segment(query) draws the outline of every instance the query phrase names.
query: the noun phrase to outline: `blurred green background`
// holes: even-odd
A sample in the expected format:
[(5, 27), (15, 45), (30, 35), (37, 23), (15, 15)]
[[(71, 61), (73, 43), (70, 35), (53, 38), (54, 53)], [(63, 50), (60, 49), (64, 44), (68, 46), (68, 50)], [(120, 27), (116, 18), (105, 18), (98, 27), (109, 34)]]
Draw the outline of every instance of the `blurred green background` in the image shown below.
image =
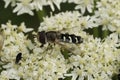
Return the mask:
[[(34, 16), (32, 16), (28, 14), (24, 14), (17, 16), (17, 13), (14, 13), (12, 12), (14, 8), (9, 5), (7, 8), (4, 8), (5, 3), (4, 2), (3, 0), (0, 0), (0, 25), (3, 24), (7, 24), (5, 23), (9, 21), (7, 20), (11, 20), (11, 23), (14, 25), (18, 25), (19, 27), (20, 23), (25, 22), (26, 27), (30, 27), (34, 28), (35, 31), (39, 31), (37, 30), (40, 25), (40, 21), (41, 22), (43, 21), (43, 17), (48, 16), (50, 16), (50, 12), (53, 12), (53, 14), (56, 14), (60, 12), (73, 11), (75, 6), (76, 5), (72, 3), (68, 3), (66, 2), (67, 3), (62, 3), (60, 4), (61, 10), (57, 10), (59, 9), (55, 6), (57, 5), (54, 5), (55, 9), (55, 11), (52, 11), (50, 7), (51, 6), (44, 6), (42, 11), (35, 11), (34, 9)], [(107, 36), (109, 33), (108, 31), (102, 31), (101, 26), (96, 28), (84, 30), (90, 34), (94, 35), (94, 37), (99, 37), (103, 38)], [(94, 14), (89, 14), (87, 11), (84, 15), (92, 15)]]
[(13, 9), (10, 5), (6, 8), (4, 8), (5, 3), (3, 2), (5, 1), (0, 0), (0, 25), (3, 24), (7, 24), (5, 23), (9, 21), (7, 20), (11, 20), (11, 23), (16, 25), (20, 25), (20, 23), (25, 22), (25, 25), (28, 27), (33, 27), (37, 28), (39, 26), (40, 22), (37, 15), (31, 16), (27, 14), (25, 14), (17, 16), (17, 14), (12, 12), (13, 10)]
[(14, 8), (10, 6), (10, 3), (9, 6), (6, 8), (4, 8), (5, 3), (4, 2), (3, 0), (0, 0), (0, 25), (3, 24), (7, 24), (5, 23), (9, 21), (7, 20), (11, 20), (11, 23), (14, 25), (20, 25), (20, 23), (25, 22), (25, 24), (27, 27), (31, 27), (35, 29), (36, 32), (40, 24), (40, 22), (44, 19), (41, 19), (45, 16), (50, 16), (50, 12), (52, 11), (54, 15), (55, 14), (58, 13), (62, 11), (63, 12), (67, 11), (71, 11), (74, 10), (75, 4), (71, 3), (72, 4), (68, 3), (70, 4), (66, 3), (62, 3), (61, 6), (61, 10), (58, 10), (56, 6), (54, 4), (55, 8), (55, 9), (54, 13), (49, 6), (44, 6), (42, 11), (36, 11), (38, 12), (34, 11), (34, 16), (32, 16), (28, 14), (24, 14), (17, 16), (17, 13), (14, 13), (12, 12)]

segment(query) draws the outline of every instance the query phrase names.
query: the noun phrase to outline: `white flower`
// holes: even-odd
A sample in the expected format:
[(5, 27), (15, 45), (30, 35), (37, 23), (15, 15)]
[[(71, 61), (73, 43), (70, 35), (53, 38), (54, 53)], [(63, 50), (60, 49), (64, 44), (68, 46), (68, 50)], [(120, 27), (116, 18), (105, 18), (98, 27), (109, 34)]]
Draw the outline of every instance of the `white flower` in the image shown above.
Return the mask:
[(100, 25), (104, 26), (103, 27), (103, 30), (109, 30), (113, 32), (113, 31), (117, 31), (119, 33), (120, 20), (120, 16), (119, 12), (120, 8), (119, 6), (120, 6), (119, 2), (120, 2), (119, 0), (115, 0), (114, 2), (111, 0), (102, 0), (98, 2), (97, 1), (97, 5), (98, 11), (95, 11), (95, 15), (98, 16), (99, 21)]
[(59, 10), (60, 8), (60, 3), (64, 2), (62, 1), (64, 0), (49, 0), (47, 1), (48, 5), (50, 5), (51, 8), (54, 12), (55, 8), (54, 10), (54, 5), (52, 4), (55, 4)]
[[(60, 51), (60, 47), (57, 45), (52, 49), (53, 48), (45, 50), (47, 49), (45, 48), (43, 49), (39, 47), (40, 46), (36, 43), (37, 41), (33, 44), (32, 41), (27, 38), (24, 34), (24, 28), (23, 30), (20, 28), (25, 27), (26, 31), (28, 29), (22, 23), (21, 27), (19, 27), (15, 25), (13, 25), (9, 22), (8, 21), (7, 25), (2, 25), (1, 29), (2, 29), (5, 34), (5, 39), (3, 49), (1, 52), (1, 61), (0, 65), (3, 67), (0, 67), (5, 69), (1, 69), (1, 73), (0, 78), (2, 80), (9, 79), (13, 79), (20, 80), (21, 78), (25, 80), (34, 80), (47, 79), (54, 80), (60, 78), (64, 78), (63, 74), (67, 72), (68, 68), (67, 68), (65, 59), (64, 58), (61, 54)], [(16, 57), (16, 56), (20, 51), (22, 54), (22, 58), (18, 64), (15, 63)], [(8, 31), (9, 29), (9, 33), (8, 35)], [(5, 76), (6, 74), (6, 78)]]
[[(29, 45), (26, 44), (31, 42), (28, 41), (30, 40), (26, 40), (26, 36), (24, 36), (23, 32), (19, 32), (18, 30), (20, 30), (17, 28), (20, 28), (15, 25), (11, 25), (10, 21), (9, 23), (8, 21), (7, 25), (2, 25), (2, 27), (1, 28), (4, 34), (4, 39), (5, 37), (4, 44), (3, 48), (4, 48), (1, 53), (1, 57), (2, 55), (1, 60), (7, 62), (12, 62), (10, 61), (14, 59), (14, 61), (15, 61), (14, 57), (15, 58), (18, 53), (18, 52), (22, 52), (22, 50), (24, 54), (24, 52), (27, 53), (29, 52), (26, 46), (26, 45), (29, 46), (30, 49), (33, 48), (32, 45), (33, 47), (32, 43)], [(22, 24), (21, 26), (23, 26)], [(27, 31), (27, 28), (26, 29)], [(4, 56), (5, 55), (7, 56)]]
[(31, 3), (34, 8), (38, 11), (38, 10), (42, 10), (44, 5), (48, 5), (47, 4), (46, 0), (33, 0), (33, 2)]
[[(87, 16), (88, 17), (82, 16), (77, 12), (67, 12), (65, 13), (61, 13), (54, 16), (44, 18), (44, 20), (41, 24), (39, 28), (39, 31), (45, 30), (46, 31), (60, 31), (64, 33), (66, 32), (70, 34), (71, 33), (75, 34), (82, 36), (83, 40), (83, 43), (73, 46), (74, 45), (63, 43), (68, 46), (68, 48), (72, 46), (75, 50), (72, 51), (74, 55), (72, 55), (69, 57), (68, 58), (68, 62), (69, 62), (67, 66), (71, 71), (68, 73), (64, 75), (68, 76), (72, 76), (72, 80), (77, 80), (75, 79), (83, 80), (87, 78), (88, 80), (92, 80), (103, 79), (110, 80), (110, 79), (115, 72), (117, 71), (117, 67), (116, 66), (120, 65), (116, 63), (119, 63), (120, 59), (118, 59), (119, 55), (119, 50), (116, 48), (120, 46), (118, 36), (115, 32), (102, 41), (101, 39), (97, 38), (94, 39), (93, 36), (91, 36), (87, 34), (83, 31), (85, 29), (92, 28), (99, 25), (99, 24), (100, 23), (96, 22), (100, 20), (96, 19), (96, 16), (91, 16), (93, 17)], [(47, 51), (48, 54), (51, 51)], [(48, 64), (49, 63), (46, 63), (46, 67)], [(48, 67), (51, 69), (51, 66)], [(58, 51), (55, 50), (57, 53), (59, 50)], [(114, 63), (115, 61), (117, 62), (115, 63)], [(55, 53), (54, 51), (53, 53)], [(59, 53), (61, 53), (60, 51)]]
[(81, 17), (80, 20), (81, 27), (85, 27), (86, 29), (96, 27), (98, 27), (99, 24), (97, 22), (98, 19), (94, 16), (88, 16), (84, 17)]
[(20, 80), (20, 78), (21, 77), (17, 76), (17, 71), (14, 69), (9, 69), (7, 70), (2, 72), (0, 78), (0, 79), (4, 80), (13, 79)]
[[(66, 53), (69, 55), (66, 59), (64, 55), (64, 52), (60, 51), (62, 50), (60, 49), (65, 47), (56, 43), (55, 45), (48, 45), (48, 44), (41, 48), (40, 46), (40, 42), (35, 38), (33, 43), (27, 36), (26, 37), (27, 32), (34, 30), (30, 28), (26, 28), (26, 27), (23, 22), (20, 26), (14, 25), (12, 25), (9, 21), (6, 25), (2, 25), (0, 28), (3, 31), (4, 35), (4, 43), (0, 56), (1, 61), (0, 65), (5, 69), (1, 69), (1, 73), (0, 78), (1, 80), (10, 79), (14, 79), (21, 80), (19, 79), (30, 80), (48, 80), (46, 79), (53, 80), (57, 80), (60, 78), (71, 77), (72, 80), (77, 80), (75, 79), (84, 80), (86, 79), (91, 80), (111, 80), (112, 75), (117, 72), (120, 60), (120, 53), (119, 55), (120, 49), (117, 48), (120, 46), (119, 38), (117, 33), (113, 33), (111, 34), (103, 40), (99, 39), (100, 38), (95, 38), (82, 30), (86, 29), (91, 28), (98, 26), (100, 24), (96, 21), (102, 21), (96, 18), (97, 15), (93, 16), (82, 16), (79, 12), (75, 11), (73, 12), (68, 12), (57, 14), (54, 16), (44, 18), (44, 20), (41, 24), (39, 28), (39, 31), (45, 30), (46, 31), (61, 31), (61, 33), (66, 33), (78, 35), (82, 37), (83, 39), (83, 43), (79, 44), (75, 44), (63, 43), (71, 52)], [(22, 59), (20, 60), (20, 64), (15, 64), (16, 55), (20, 52), (22, 53)], [(119, 25), (118, 21), (115, 20), (113, 21)], [(73, 50), (71, 49), (73, 46)]]
[(21, 23), (21, 24), (18, 28), (18, 30), (22, 31), (26, 33), (32, 31), (34, 29), (32, 28), (26, 28), (25, 23)]
[(4, 0), (5, 4), (5, 9), (11, 2), (11, 6), (14, 7), (15, 5), (15, 9), (13, 11), (14, 13), (17, 12), (17, 15), (20, 15), (24, 13), (29, 13), (27, 14), (33, 15), (35, 13), (32, 12), (33, 8), (31, 4), (31, 1), (33, 0)]
[(17, 15), (24, 14), (22, 13), (27, 13), (31, 15), (35, 15), (34, 14), (32, 11), (33, 9), (31, 5), (31, 0), (20, 0), (18, 1), (20, 2), (15, 4), (17, 5), (13, 11), (14, 13), (17, 12)]
[(11, 6), (15, 6), (16, 4), (16, 0), (4, 0), (5, 4), (5, 7), (6, 9), (11, 2)]
[(1, 52), (4, 42), (4, 37), (3, 33), (0, 32), (0, 52)]
[(62, 31), (63, 29), (64, 33), (66, 30), (66, 32), (78, 34), (78, 32), (81, 32), (82, 30), (94, 27), (95, 27), (99, 24), (95, 21), (97, 21), (97, 18), (93, 16), (93, 17), (88, 16), (86, 17), (82, 16), (79, 12), (75, 11), (73, 12), (68, 12), (62, 13), (64, 12), (54, 15), (56, 16), (46, 17), (44, 18), (44, 22), (42, 22), (39, 28), (39, 31), (45, 30), (46, 31), (54, 30), (58, 31)]
[[(120, 46), (119, 40), (118, 38), (118, 34), (114, 33), (109, 36), (103, 41), (100, 41), (102, 40), (95, 38), (97, 39), (93, 39), (93, 37), (89, 36), (88, 38), (84, 39), (84, 44), (83, 42), (80, 46), (79, 44), (80, 48), (79, 51), (76, 52), (76, 54), (78, 53), (78, 55), (72, 55), (73, 56), (69, 57), (69, 63), (70, 61), (69, 65), (70, 69), (71, 69), (73, 70), (69, 73), (65, 75), (67, 76), (72, 76), (72, 80), (74, 80), (78, 79), (83, 80), (87, 77), (88, 80), (96, 80), (100, 79), (101, 80), (105, 79), (107, 80), (111, 80), (112, 75), (116, 72), (118, 72), (117, 66), (119, 66), (119, 63), (120, 59), (118, 57), (120, 56), (119, 51), (117, 48), (119, 46)], [(85, 49), (80, 49), (83, 48)]]
[(53, 4), (55, 4), (59, 10), (60, 8), (60, 3), (65, 2), (62, 0), (52, 0), (54, 1), (50, 0), (33, 0), (32, 5), (37, 11), (40, 10), (42, 10), (44, 6), (50, 5), (50, 6), (53, 12), (55, 9)]
[(82, 14), (84, 14), (86, 9), (88, 10), (88, 12), (92, 13), (92, 9), (94, 8), (94, 0), (69, 0), (67, 1), (71, 3), (72, 2), (78, 5), (74, 8), (76, 9), (80, 9)]
[(15, 13), (16, 11), (18, 16), (19, 15), (26, 13), (31, 14), (29, 15), (34, 15), (34, 14), (32, 10), (35, 10), (35, 8), (38, 12), (38, 10), (42, 10), (44, 6), (50, 5), (50, 6), (53, 12), (55, 10), (54, 3), (58, 9), (60, 9), (60, 5), (62, 2), (66, 2), (63, 0), (4, 0), (5, 4), (5, 9), (11, 2), (11, 6), (14, 7), (15, 7), (13, 11)]

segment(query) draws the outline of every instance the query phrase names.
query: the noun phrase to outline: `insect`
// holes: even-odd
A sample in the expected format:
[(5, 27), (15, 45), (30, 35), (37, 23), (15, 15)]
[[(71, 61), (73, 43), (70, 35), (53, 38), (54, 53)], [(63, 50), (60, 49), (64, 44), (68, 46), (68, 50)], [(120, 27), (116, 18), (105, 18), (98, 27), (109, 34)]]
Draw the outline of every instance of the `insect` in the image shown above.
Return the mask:
[(19, 62), (22, 58), (22, 53), (18, 53), (16, 57), (15, 63), (18, 64)]
[(57, 32), (58, 31), (50, 31), (46, 32), (44, 31), (40, 31), (42, 32), (38, 32), (38, 36), (37, 37), (40, 43), (42, 44), (41, 47), (43, 47), (45, 43), (46, 44), (48, 42), (53, 42), (51, 43), (57, 42), (61, 42), (70, 43), (79, 44), (83, 42), (83, 38), (82, 40), (81, 36), (77, 36), (73, 34), (71, 34), (65, 33), (65, 34)]

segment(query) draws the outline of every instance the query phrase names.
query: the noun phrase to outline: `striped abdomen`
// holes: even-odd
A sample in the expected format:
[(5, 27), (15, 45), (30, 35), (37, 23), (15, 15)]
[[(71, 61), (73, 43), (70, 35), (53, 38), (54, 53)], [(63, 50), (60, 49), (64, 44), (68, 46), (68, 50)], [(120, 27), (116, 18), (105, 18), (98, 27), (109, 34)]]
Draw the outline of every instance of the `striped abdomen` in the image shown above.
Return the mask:
[(83, 42), (83, 39), (79, 36), (77, 36), (73, 34), (64, 33), (66, 34), (61, 34), (60, 39), (62, 42), (73, 43), (77, 44), (78, 42), (78, 44)]

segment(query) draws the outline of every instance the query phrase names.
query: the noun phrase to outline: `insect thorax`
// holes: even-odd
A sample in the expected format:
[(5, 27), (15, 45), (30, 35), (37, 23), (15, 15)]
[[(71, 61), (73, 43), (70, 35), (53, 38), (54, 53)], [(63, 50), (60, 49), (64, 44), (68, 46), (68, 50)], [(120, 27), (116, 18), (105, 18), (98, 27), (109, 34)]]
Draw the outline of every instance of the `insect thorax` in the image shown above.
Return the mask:
[(50, 31), (46, 32), (46, 35), (47, 41), (54, 42), (59, 38), (59, 33), (55, 31)]

